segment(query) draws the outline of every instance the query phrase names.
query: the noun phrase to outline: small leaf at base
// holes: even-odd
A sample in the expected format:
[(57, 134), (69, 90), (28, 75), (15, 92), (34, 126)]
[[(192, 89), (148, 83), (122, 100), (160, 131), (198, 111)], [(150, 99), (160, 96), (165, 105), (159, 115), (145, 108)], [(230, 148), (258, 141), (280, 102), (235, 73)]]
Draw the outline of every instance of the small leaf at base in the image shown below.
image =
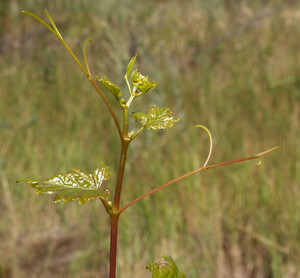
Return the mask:
[(185, 274), (179, 271), (177, 266), (175, 262), (171, 257), (162, 255), (163, 260), (164, 261), (153, 264), (148, 264), (146, 268), (148, 270), (152, 272), (152, 278), (165, 278), (163, 277), (170, 278), (185, 278)]

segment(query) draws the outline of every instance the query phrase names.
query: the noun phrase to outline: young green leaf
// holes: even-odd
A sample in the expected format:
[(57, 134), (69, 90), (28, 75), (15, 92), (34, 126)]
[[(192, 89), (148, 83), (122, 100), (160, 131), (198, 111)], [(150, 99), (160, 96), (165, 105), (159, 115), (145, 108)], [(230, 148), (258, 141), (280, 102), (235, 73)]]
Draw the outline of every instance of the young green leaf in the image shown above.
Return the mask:
[(156, 130), (161, 129), (165, 129), (168, 127), (172, 127), (174, 123), (179, 121), (179, 118), (175, 118), (171, 116), (172, 113), (169, 108), (162, 108), (154, 106), (147, 112), (147, 114), (140, 112), (133, 113), (132, 116), (135, 120), (140, 120), (141, 123), (145, 128), (150, 129)]
[(97, 77), (98, 80), (113, 94), (117, 99), (118, 101), (120, 97), (122, 97), (121, 89), (117, 86), (111, 82), (106, 78), (101, 78)]
[(141, 121), (139, 122), (143, 125), (141, 126), (145, 126), (147, 123), (148, 119), (148, 115), (142, 112), (136, 112), (132, 114), (132, 119), (133, 117), (136, 121), (139, 120)]
[(137, 53), (134, 57), (132, 57), (127, 67), (126, 76), (126, 78), (129, 78), (130, 73), (135, 62), (137, 57)]
[(133, 86), (140, 90), (141, 92), (136, 94), (136, 96), (140, 96), (140, 95), (149, 91), (155, 88), (159, 83), (155, 83), (154, 81), (149, 81), (149, 80), (148, 76), (144, 76), (141, 74), (136, 70), (132, 73), (131, 80), (131, 82)]
[(111, 174), (108, 167), (102, 163), (102, 168), (98, 168), (94, 170), (92, 174), (88, 174), (78, 168), (73, 168), (67, 173), (53, 175), (50, 179), (45, 180), (29, 179), (22, 179), (16, 182), (25, 181), (37, 190), (37, 194), (42, 194), (46, 193), (55, 195), (55, 202), (63, 201), (68, 202), (76, 200), (79, 200), (79, 203), (82, 204), (91, 200), (99, 198), (103, 199), (107, 199), (110, 195), (109, 191), (105, 189), (100, 189), (103, 182), (109, 179)]
[(166, 256), (162, 256), (163, 260), (164, 261), (153, 264), (148, 264), (145, 268), (151, 272), (152, 272), (152, 278), (185, 278), (185, 274), (179, 271), (177, 266), (174, 260), (170, 257)]

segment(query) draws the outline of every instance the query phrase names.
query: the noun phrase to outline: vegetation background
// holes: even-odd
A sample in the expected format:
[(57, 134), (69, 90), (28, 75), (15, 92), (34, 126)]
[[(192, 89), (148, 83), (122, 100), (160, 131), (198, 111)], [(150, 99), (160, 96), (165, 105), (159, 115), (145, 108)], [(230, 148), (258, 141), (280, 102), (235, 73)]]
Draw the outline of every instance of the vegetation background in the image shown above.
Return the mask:
[(115, 174), (120, 150), (117, 133), (103, 103), (64, 49), (51, 33), (29, 16), (21, 14), (21, 10), (29, 10), (44, 18), (44, 7), (50, 12), (64, 37), (80, 57), (83, 40), (92, 38), (93, 42), (88, 48), (88, 57), (95, 74), (107, 77), (125, 89), (123, 78), (128, 61), (135, 53), (139, 54), (137, 65), (141, 72), (160, 82), (159, 86), (139, 104), (146, 109), (152, 104), (170, 107), (174, 115), (182, 119), (172, 130), (154, 133), (146, 131), (132, 144), (126, 169), (126, 184), (124, 188), (123, 203), (177, 176), (201, 166), (207, 155), (209, 144), (206, 133), (192, 126), (204, 123), (214, 136), (214, 150), (211, 163), (252, 155), (277, 145), (281, 148), (264, 158), (263, 164), (259, 168), (254, 161), (207, 171), (172, 186), (142, 201), (121, 216), (118, 261), (119, 277), (149, 277), (145, 269), (146, 263), (158, 260), (161, 254), (171, 255), (189, 278), (208, 277), (300, 277), (300, 12), (300, 1), (252, 0), (177, 1), (91, 0), (0, 0), (0, 260), (0, 277), (106, 277), (109, 247), (109, 220), (99, 201), (94, 201), (82, 206), (75, 204), (54, 204), (49, 196), (37, 196), (27, 185), (15, 184), (16, 180), (25, 177), (47, 178), (54, 174), (76, 166), (91, 172), (103, 160)]

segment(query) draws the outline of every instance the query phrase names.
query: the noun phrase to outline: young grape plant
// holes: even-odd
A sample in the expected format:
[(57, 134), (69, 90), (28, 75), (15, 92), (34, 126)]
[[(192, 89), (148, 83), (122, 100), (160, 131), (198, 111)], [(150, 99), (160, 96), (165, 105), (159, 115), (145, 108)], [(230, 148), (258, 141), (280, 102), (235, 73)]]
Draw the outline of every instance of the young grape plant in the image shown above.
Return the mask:
[[(194, 126), (204, 130), (209, 136), (210, 144), (208, 156), (203, 166), (167, 182), (155, 188), (133, 200), (124, 206), (120, 206), (121, 194), (123, 189), (123, 179), (129, 145), (138, 135), (146, 129), (155, 130), (160, 130), (170, 128), (180, 120), (173, 116), (169, 108), (165, 107), (151, 106), (148, 111), (132, 111), (131, 105), (137, 98), (142, 97), (150, 92), (159, 84), (150, 80), (148, 76), (142, 75), (134, 66), (138, 55), (136, 55), (130, 59), (124, 78), (128, 89), (128, 93), (124, 94), (119, 87), (104, 77), (94, 76), (91, 72), (86, 53), (87, 44), (92, 41), (88, 38), (83, 45), (83, 64), (80, 61), (63, 38), (49, 13), (45, 10), (47, 16), (50, 24), (46, 23), (43, 19), (30, 12), (26, 11), (23, 12), (31, 16), (45, 26), (49, 31), (53, 33), (66, 49), (104, 102), (113, 120), (120, 139), (121, 148), (116, 183), (111, 193), (104, 185), (109, 181), (111, 174), (109, 168), (104, 162), (90, 174), (78, 168), (71, 169), (66, 173), (61, 173), (53, 175), (47, 179), (37, 179), (27, 178), (18, 180), (17, 182), (26, 182), (40, 194), (54, 194), (54, 202), (66, 201), (64, 202), (78, 201), (81, 205), (91, 200), (96, 199), (101, 201), (110, 218), (110, 264), (108, 278), (116, 278), (117, 260), (118, 230), (119, 217), (125, 210), (136, 203), (160, 190), (184, 179), (190, 176), (209, 169), (226, 165), (254, 159), (260, 159), (258, 164), (260, 164), (262, 156), (276, 149), (276, 147), (255, 155), (249, 157), (227, 161), (212, 165), (208, 165), (212, 152), (212, 137), (210, 132), (204, 125), (198, 125)], [(180, 271), (171, 256), (162, 256), (162, 261), (152, 264), (148, 264), (146, 269), (152, 272), (152, 278), (159, 278), (168, 277), (171, 278), (181, 278), (186, 276)], [(118, 103), (123, 116), (121, 122), (118, 120), (117, 115), (101, 88), (101, 86), (111, 93)], [(137, 122), (137, 128), (130, 130), (129, 120)], [(124, 189), (126, 189), (126, 184), (124, 184)]]

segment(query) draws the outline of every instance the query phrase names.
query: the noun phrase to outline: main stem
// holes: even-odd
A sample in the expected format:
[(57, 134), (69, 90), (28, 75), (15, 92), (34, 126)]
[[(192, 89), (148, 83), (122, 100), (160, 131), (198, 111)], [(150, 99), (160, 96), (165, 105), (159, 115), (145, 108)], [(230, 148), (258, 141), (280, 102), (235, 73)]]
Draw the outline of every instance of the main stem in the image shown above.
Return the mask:
[(110, 241), (111, 239), (110, 246), (110, 261), (109, 278), (116, 278), (116, 266), (117, 248), (118, 229), (118, 224), (119, 214), (115, 214), (117, 215), (111, 215), (111, 234)]
[(110, 259), (110, 263), (109, 278), (116, 278), (116, 268), (117, 248), (118, 230), (119, 210), (121, 194), (124, 174), (126, 160), (129, 142), (127, 138), (122, 137), (122, 144), (121, 155), (119, 165), (118, 175), (116, 185), (113, 207), (110, 213), (111, 226)]
[(123, 138), (122, 139), (122, 144), (121, 155), (119, 165), (118, 175), (117, 178), (115, 194), (114, 199), (113, 208), (116, 213), (119, 209), (120, 200), (122, 188), (124, 172), (127, 154), (129, 143), (130, 142)]

